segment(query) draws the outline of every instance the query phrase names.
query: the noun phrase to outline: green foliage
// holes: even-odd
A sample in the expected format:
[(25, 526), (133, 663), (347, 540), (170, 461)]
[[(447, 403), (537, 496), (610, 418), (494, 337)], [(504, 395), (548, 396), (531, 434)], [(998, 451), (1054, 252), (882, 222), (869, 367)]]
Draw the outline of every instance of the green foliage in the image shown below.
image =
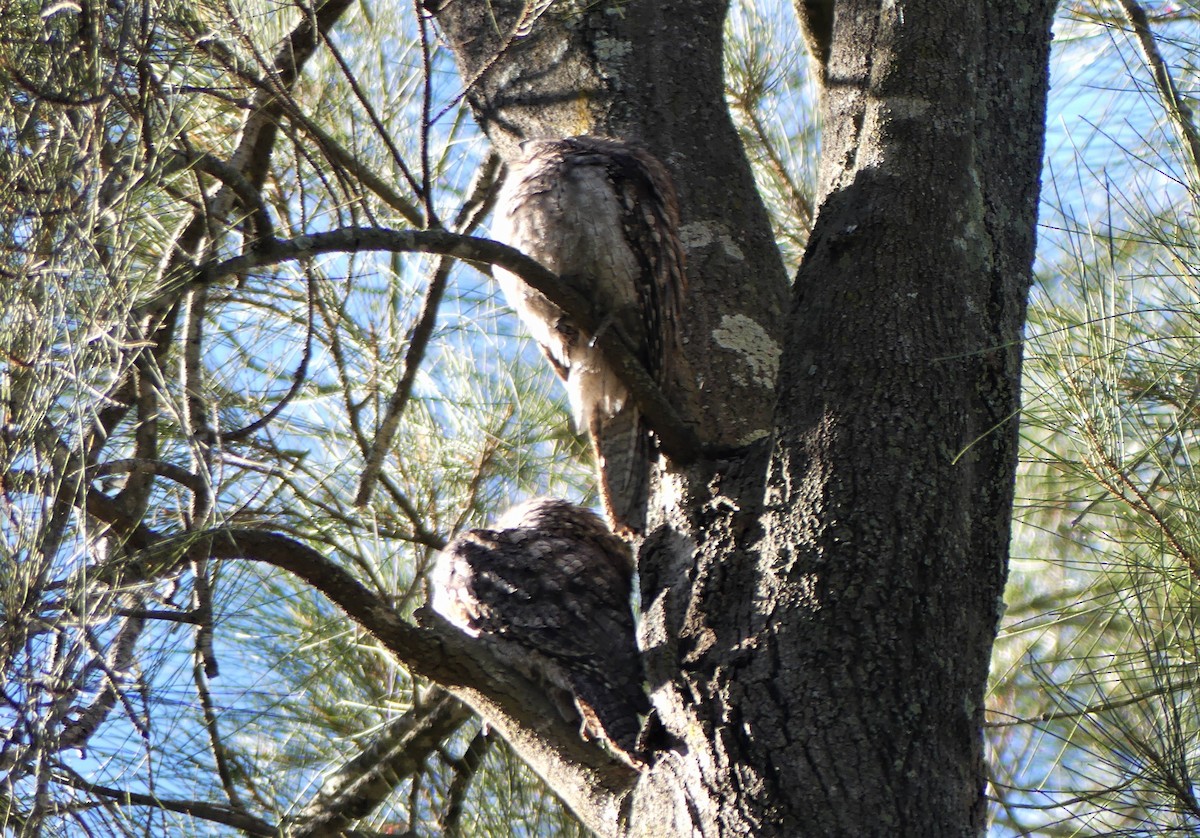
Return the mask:
[[(145, 539), (184, 536), (183, 545), (203, 545), (207, 532), (236, 525), (292, 535), (332, 558), (407, 614), (424, 601), (424, 577), (434, 552), (451, 535), (534, 493), (584, 495), (586, 468), (549, 375), (518, 341), (486, 278), (427, 256), (345, 253), (209, 283), (194, 266), (247, 249), (264, 234), (285, 237), (350, 225), (422, 226), (433, 212), (469, 230), (482, 150), (458, 101), (447, 55), (416, 31), (409, 11), (360, 7), (345, 15), (309, 59), (303, 52), (306, 16), (293, 6), (162, 1), (140, 4), (5, 3), (0, 9), (0, 144), (0, 469), (0, 688), (0, 829), (15, 834), (211, 834), (212, 829), (268, 829), (310, 806), (322, 779), (366, 748), (390, 722), (423, 714), (418, 684), (310, 589), (263, 566), (184, 559), (169, 575), (140, 573)], [(436, 834), (460, 752), (478, 722), (468, 721), (395, 783), (388, 801), (370, 807), (363, 825), (410, 824), (416, 834)], [(497, 748), (469, 788), (464, 823), (502, 812), (540, 832), (576, 829), (536, 779)], [(427, 111), (447, 113), (433, 125), (421, 122), (427, 69), (436, 83)], [(361, 489), (364, 464), (378, 450), (381, 468), (372, 492)], [(285, 76), (292, 57), (306, 66), (291, 87)], [(379, 435), (391, 415), (395, 434)]]
[(782, 4), (764, 5), (742, 2), (734, 4), (726, 27), (726, 77), (728, 104), (754, 169), (757, 184), (771, 214), (774, 231), (790, 273), (798, 265), (813, 222), (819, 127), (818, 100), (804, 52), (796, 48), (798, 36), (792, 10)]
[[(11, 834), (256, 834), (322, 806), (321, 786), (406, 721), (423, 719), (437, 699), (308, 587), (263, 565), (203, 561), (197, 549), (215, 529), (239, 526), (290, 536), (319, 550), (408, 615), (422, 603), (430, 559), (449, 536), (532, 494), (590, 498), (583, 446), (569, 428), (555, 381), (519, 337), (485, 277), (430, 256), (346, 252), (210, 281), (196, 266), (254, 248), (256, 241), (354, 225), (473, 227), (493, 171), (465, 113), (449, 58), (408, 10), (358, 4), (314, 39), (296, 6), (217, 0), (98, 5), (0, 0), (0, 593), (0, 828)], [(1173, 101), (1118, 5), (1073, 5), (1059, 24), (1057, 112), (1048, 158), (1040, 284), (1031, 307), (1015, 556), (987, 709), (995, 834), (1190, 834), (1200, 829), (1197, 627), (1200, 610), (1200, 424), (1198, 167), (1188, 144), (1197, 44), (1190, 5), (1150, 18), (1177, 94)], [(798, 263), (813, 219), (817, 119), (788, 9), (738, 4), (728, 26), (729, 100), (789, 264)], [(364, 829), (479, 835), (579, 835), (582, 831), (498, 739), (461, 720), (391, 777), (390, 793), (351, 819)], [(145, 574), (150, 538), (177, 538), (171, 573)]]
[[(1194, 465), (1200, 451), (1196, 328), (1200, 307), (1195, 192), (1198, 172), (1186, 138), (1196, 128), (1174, 107), (1166, 81), (1193, 90), (1197, 39), (1188, 12), (1166, 9), (1149, 26), (1157, 54), (1141, 45), (1123, 8), (1077, 5), (1059, 22), (1058, 85), (1074, 93), (1058, 103), (1070, 115), (1050, 132), (1040, 280), (1031, 311), (1026, 364), (1025, 449), (1007, 614), (993, 663), (990, 742), (996, 834), (1194, 834), (1200, 825), (1195, 782), (1200, 763), (1200, 719), (1195, 711), (1200, 675), (1196, 655), (1200, 560), (1199, 495)], [(1102, 115), (1084, 102), (1103, 105)]]

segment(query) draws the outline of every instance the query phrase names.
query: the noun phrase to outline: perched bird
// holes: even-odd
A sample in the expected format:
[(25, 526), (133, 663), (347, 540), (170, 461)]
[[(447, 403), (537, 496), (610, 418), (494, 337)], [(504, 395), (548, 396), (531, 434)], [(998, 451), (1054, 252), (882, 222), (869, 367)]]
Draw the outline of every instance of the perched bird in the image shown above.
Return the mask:
[(629, 544), (615, 535), (595, 513), (562, 500), (536, 499), (509, 510), (492, 529), (473, 529), (454, 539), (439, 555), (431, 576), (432, 608), (472, 637), (487, 636), (511, 665), (548, 689), (566, 720), (579, 720), (582, 737), (599, 741), (617, 756), (635, 766), (640, 718), (649, 711), (630, 601), (633, 561)]
[[(615, 328), (626, 338), (650, 374), (662, 385), (667, 379), (669, 361), (678, 340), (677, 330), (686, 283), (684, 252), (678, 236), (679, 213), (673, 184), (665, 167), (640, 145), (597, 137), (582, 136), (556, 140), (533, 140), (522, 143), (523, 157), (513, 165), (499, 196), (492, 236), (520, 250), (549, 269), (588, 301), (602, 319), (598, 329)], [(626, 386), (595, 345), (594, 336), (583, 331), (568, 314), (514, 274), (498, 268), (495, 274), (505, 295), (566, 384), (576, 423), (588, 431), (594, 447), (602, 503), (614, 528), (622, 533), (644, 533), (651, 461), (655, 455), (651, 434)]]

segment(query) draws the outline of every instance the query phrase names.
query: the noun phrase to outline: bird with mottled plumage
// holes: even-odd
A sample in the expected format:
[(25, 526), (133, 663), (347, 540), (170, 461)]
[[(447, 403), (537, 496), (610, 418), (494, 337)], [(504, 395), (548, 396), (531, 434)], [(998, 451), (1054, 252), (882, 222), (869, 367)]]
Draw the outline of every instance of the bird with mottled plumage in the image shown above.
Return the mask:
[(641, 717), (649, 711), (630, 601), (634, 563), (629, 545), (613, 533), (597, 514), (563, 500), (536, 499), (509, 510), (492, 529), (472, 529), (453, 540), (438, 556), (431, 578), (431, 607), (469, 636), (488, 636), (506, 662), (547, 689), (567, 721), (579, 720), (582, 737), (598, 741), (630, 764), (637, 765), (637, 739)]
[[(686, 283), (684, 251), (679, 238), (679, 212), (673, 183), (664, 165), (638, 144), (588, 136), (554, 140), (531, 140), (522, 144), (522, 157), (512, 166), (498, 200), (492, 235), (535, 259), (592, 304), (601, 319), (599, 329), (617, 328), (650, 373), (661, 386), (667, 382), (669, 361), (678, 341), (677, 330)], [(644, 533), (650, 469), (656, 451), (649, 429), (623, 381), (595, 345), (594, 336), (580, 329), (572, 317), (514, 274), (497, 267), (494, 273), (505, 295), (566, 384), (576, 423), (590, 434), (596, 459), (601, 500), (613, 526), (620, 533)]]

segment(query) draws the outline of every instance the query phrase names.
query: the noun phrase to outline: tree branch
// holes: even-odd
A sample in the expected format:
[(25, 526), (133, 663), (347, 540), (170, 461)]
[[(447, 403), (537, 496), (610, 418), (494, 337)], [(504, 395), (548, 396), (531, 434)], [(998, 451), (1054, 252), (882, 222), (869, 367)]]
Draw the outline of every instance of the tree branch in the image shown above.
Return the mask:
[(1145, 61), (1153, 76), (1160, 99), (1185, 148), (1194, 184), (1200, 177), (1200, 136), (1197, 132), (1192, 112), (1185, 96), (1181, 95), (1158, 48), (1156, 37), (1151, 30), (1145, 9), (1134, 0), (1119, 0), (1119, 4), (1132, 29)]
[(516, 274), (572, 316), (584, 331), (597, 335), (596, 342), (608, 361), (616, 368), (657, 436), (661, 451), (677, 465), (691, 464), (702, 452), (701, 444), (692, 429), (684, 422), (632, 350), (628, 341), (617, 328), (600, 328), (602, 313), (595, 312), (589, 302), (560, 281), (555, 274), (515, 249), (495, 241), (438, 230), (399, 230), (376, 227), (347, 227), (336, 230), (284, 239), (267, 240), (242, 255), (223, 260), (211, 260), (198, 266), (194, 272), (198, 282), (209, 283), (231, 275), (241, 275), (259, 268), (310, 258), (325, 253), (372, 251), (436, 253), (481, 265), (495, 265)]
[(231, 190), (248, 214), (251, 224), (247, 237), (249, 241), (272, 238), (276, 234), (269, 210), (264, 201), (260, 189), (254, 185), (237, 169), (209, 153), (178, 154), (177, 162), (169, 163), (162, 174), (169, 175), (175, 170), (190, 167), (213, 176)]
[(232, 528), (161, 536), (143, 524), (124, 518), (111, 499), (96, 490), (87, 490), (87, 511), (125, 536), (127, 546), (140, 548), (140, 554), (89, 571), (93, 580), (152, 579), (171, 574), (187, 557), (188, 549), (202, 538), (212, 559), (258, 561), (283, 570), (313, 586), (398, 658), (412, 673), (437, 681), (480, 713), (591, 828), (602, 833), (612, 832), (620, 811), (620, 801), (638, 776), (631, 768), (580, 736), (576, 720), (565, 719), (546, 689), (510, 667), (511, 656), (499, 653), (500, 643), (484, 638), (469, 638), (426, 607), (418, 610), (421, 628), (403, 619), (390, 604), (324, 555), (296, 539), (262, 530)]
[(165, 798), (159, 795), (112, 788), (90, 783), (75, 775), (61, 772), (55, 776), (61, 783), (100, 797), (106, 798), (122, 805), (147, 807), (180, 813), (236, 828), (250, 835), (274, 838), (280, 834), (278, 829), (267, 822), (252, 815), (202, 801)]
[(455, 771), (447, 792), (447, 802), (439, 820), (444, 834), (448, 838), (458, 838), (461, 834), (461, 819), (465, 798), (470, 786), (494, 740), (492, 735), (485, 728), (477, 732), (461, 758), (453, 764)]

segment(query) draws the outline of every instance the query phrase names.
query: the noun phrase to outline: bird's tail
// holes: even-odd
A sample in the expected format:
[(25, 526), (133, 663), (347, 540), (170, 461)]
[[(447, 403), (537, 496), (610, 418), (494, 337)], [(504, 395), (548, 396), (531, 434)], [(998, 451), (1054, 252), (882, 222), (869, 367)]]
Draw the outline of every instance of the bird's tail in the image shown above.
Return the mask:
[(638, 741), (643, 719), (651, 709), (644, 688), (640, 667), (626, 671), (610, 668), (602, 674), (584, 670), (572, 672), (572, 697), (582, 720), (581, 732), (585, 738), (599, 741), (612, 753), (636, 768), (643, 764)]
[(638, 409), (630, 399), (616, 414), (602, 419), (593, 416), (589, 429), (595, 455), (601, 500), (612, 527), (619, 534), (641, 534), (645, 532), (649, 491), (650, 469), (654, 450), (650, 433)]

